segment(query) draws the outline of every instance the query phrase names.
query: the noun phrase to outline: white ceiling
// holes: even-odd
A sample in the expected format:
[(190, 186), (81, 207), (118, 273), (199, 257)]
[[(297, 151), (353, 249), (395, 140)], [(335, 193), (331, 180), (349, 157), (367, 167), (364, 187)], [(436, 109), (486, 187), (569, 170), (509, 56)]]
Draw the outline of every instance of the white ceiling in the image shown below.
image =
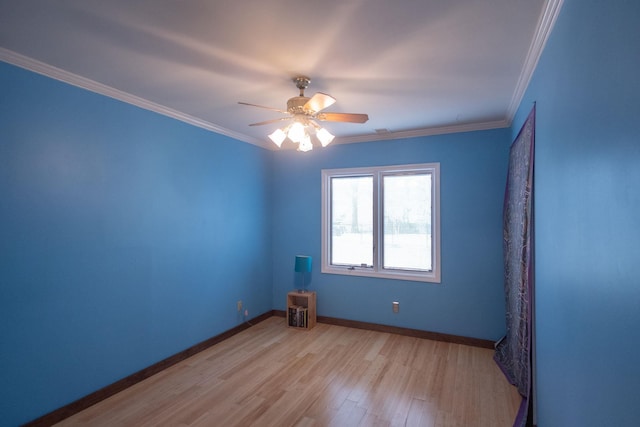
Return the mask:
[(0, 59), (97, 92), (102, 93), (256, 145), (272, 148), (267, 136), (278, 124), (250, 128), (247, 124), (281, 117), (277, 112), (237, 104), (241, 101), (286, 109), (286, 100), (299, 94), (290, 78), (300, 74), (312, 77), (307, 96), (324, 91), (339, 100), (325, 111), (367, 113), (371, 119), (365, 124), (324, 123), (328, 130), (337, 135), (336, 142), (355, 142), (509, 126), (556, 15), (562, 0), (281, 0), (59, 0), (0, 0)]

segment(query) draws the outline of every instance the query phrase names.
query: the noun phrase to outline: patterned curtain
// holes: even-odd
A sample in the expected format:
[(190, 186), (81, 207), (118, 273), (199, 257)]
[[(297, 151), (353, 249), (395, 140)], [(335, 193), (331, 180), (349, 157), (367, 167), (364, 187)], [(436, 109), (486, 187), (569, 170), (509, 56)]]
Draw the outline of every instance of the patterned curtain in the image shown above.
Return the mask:
[(496, 350), (494, 358), (510, 382), (516, 386), (523, 399), (513, 427), (523, 427), (527, 422), (529, 403), (532, 386), (531, 350), (532, 346), (532, 319), (533, 271), (532, 230), (533, 174), (535, 130), (535, 104), (527, 119), (511, 147), (503, 214), (503, 247), (505, 270), (506, 320), (506, 336), (496, 344)]

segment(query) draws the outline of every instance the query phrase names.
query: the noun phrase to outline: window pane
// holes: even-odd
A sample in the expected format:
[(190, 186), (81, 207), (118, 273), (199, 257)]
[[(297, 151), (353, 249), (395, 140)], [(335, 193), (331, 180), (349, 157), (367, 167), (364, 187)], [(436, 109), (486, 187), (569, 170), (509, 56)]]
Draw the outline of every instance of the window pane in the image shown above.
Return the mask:
[(384, 230), (383, 269), (397, 269), (431, 271), (432, 267), (431, 219), (431, 174), (416, 174), (412, 175), (383, 175), (383, 200)]
[(331, 179), (331, 264), (354, 265), (360, 266), (365, 263), (368, 267), (373, 265), (373, 176), (363, 176), (361, 177), (336, 177)]

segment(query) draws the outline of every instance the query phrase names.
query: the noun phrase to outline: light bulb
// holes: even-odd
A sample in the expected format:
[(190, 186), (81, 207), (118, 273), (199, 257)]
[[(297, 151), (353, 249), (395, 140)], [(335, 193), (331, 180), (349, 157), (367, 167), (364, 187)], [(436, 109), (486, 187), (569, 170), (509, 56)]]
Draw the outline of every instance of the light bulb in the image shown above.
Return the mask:
[(287, 135), (280, 129), (278, 129), (268, 136), (279, 148), (282, 144)]
[(301, 141), (300, 141), (298, 150), (304, 152), (305, 152), (309, 151), (313, 149), (313, 146), (308, 135), (305, 135)]
[(316, 132), (316, 136), (321, 143), (323, 147), (325, 147), (332, 142), (335, 137), (334, 135), (333, 135), (325, 129), (323, 128), (322, 128)]
[(301, 141), (306, 135), (305, 129), (303, 125), (299, 122), (294, 122), (291, 126), (288, 132), (288, 138), (292, 141), (297, 143)]

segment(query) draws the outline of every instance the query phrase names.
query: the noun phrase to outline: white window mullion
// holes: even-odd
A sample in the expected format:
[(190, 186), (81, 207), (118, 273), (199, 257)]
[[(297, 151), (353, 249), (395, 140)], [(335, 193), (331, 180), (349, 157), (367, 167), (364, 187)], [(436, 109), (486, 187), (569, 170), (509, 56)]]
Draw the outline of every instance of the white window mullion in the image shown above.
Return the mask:
[(374, 223), (373, 232), (373, 271), (377, 272), (379, 269), (381, 257), (380, 257), (382, 249), (379, 238), (380, 234), (379, 219), (380, 204), (379, 189), (380, 184), (379, 175), (380, 174), (374, 173), (373, 178), (373, 225)]

